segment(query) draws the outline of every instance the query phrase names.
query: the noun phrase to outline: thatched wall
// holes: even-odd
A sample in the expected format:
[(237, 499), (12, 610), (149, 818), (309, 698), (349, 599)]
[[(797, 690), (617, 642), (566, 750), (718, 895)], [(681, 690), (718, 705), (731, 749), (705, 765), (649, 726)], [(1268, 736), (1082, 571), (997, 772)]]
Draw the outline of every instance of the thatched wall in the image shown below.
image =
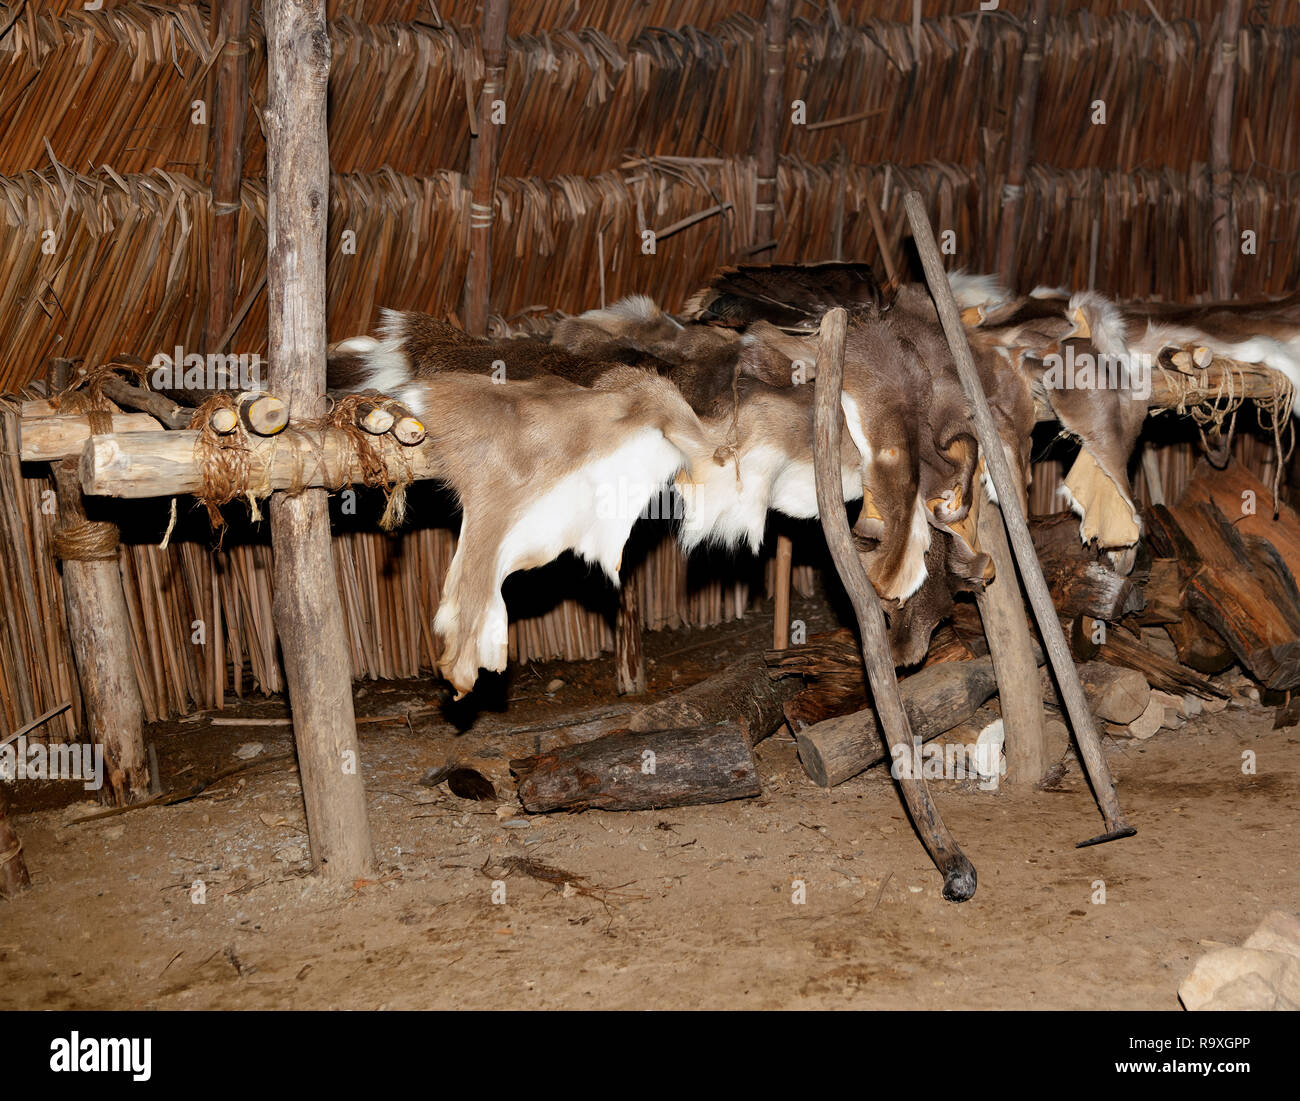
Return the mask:
[[(490, 307), (511, 325), (555, 311), (577, 311), (634, 291), (675, 306), (717, 266), (737, 259), (754, 238), (755, 142), (763, 0), (695, 0), (517, 3), (511, 19)], [(207, 4), (106, 2), (96, 13), (64, 0), (0, 5), (0, 186), (0, 393), (39, 377), (55, 353), (95, 361), (199, 345), (208, 295), (212, 115), (195, 122), (194, 102), (215, 103), (216, 38)], [(981, 16), (973, 0), (926, 0), (916, 29), (910, 0), (794, 6), (785, 97), (805, 101), (809, 124), (878, 109), (867, 121), (782, 129), (777, 258), (792, 260), (900, 255), (903, 190), (918, 186), (938, 227), (957, 232), (956, 267), (990, 269), (1010, 124), (1026, 33), (1023, 0)], [(1213, 0), (1148, 5), (1141, 0), (1053, 0), (1015, 271), (1019, 283), (1094, 284), (1117, 295), (1194, 299), (1210, 286), (1209, 104), (1220, 5)], [(483, 71), (474, 0), (332, 0), (330, 338), (367, 331), (380, 304), (450, 315), (458, 306), (467, 258), (467, 122)], [(137, 627), (131, 644), (151, 717), (219, 704), (224, 692), (280, 688), (263, 535), (235, 529), (216, 553), (194, 523), (161, 552), (162, 502), (131, 509), (120, 563)], [(1300, 282), (1300, 80), (1293, 65), (1300, 32), (1282, 3), (1249, 2), (1240, 38), (1232, 153), (1237, 227), (1257, 230), (1260, 254), (1239, 260), (1234, 285), (1242, 295), (1291, 290)], [(428, 505), (418, 528), (391, 539), (342, 522), (334, 547), (357, 676), (412, 675), (433, 662), (431, 625), (456, 523), (445, 503)], [(0, 723), (11, 727), (72, 691), (57, 572), (49, 562), (45, 480), (5, 456), (0, 590), (21, 594), (0, 630)], [(265, 351), (265, 151), (259, 114), (266, 91), (259, 16), (254, 12), (239, 249), (235, 351)], [(546, 578), (549, 601), (516, 586), (511, 656), (588, 658), (609, 647), (609, 595), (562, 569)], [(751, 588), (766, 589), (766, 563), (740, 564), (742, 582), (725, 584), (663, 543), (647, 551), (642, 589), (649, 626), (717, 623), (744, 614)], [(660, 240), (656, 256), (641, 255), (638, 236), (721, 206), (723, 210)], [(1032, 501), (1040, 511), (1055, 507), (1056, 463), (1038, 465)], [(1172, 492), (1191, 465), (1186, 448), (1161, 453)], [(885, 242), (874, 235), (867, 203), (881, 205)], [(1239, 453), (1259, 466), (1267, 452), (1244, 439)], [(188, 641), (196, 617), (210, 630), (203, 648)], [(1105, 126), (1089, 121), (1094, 99), (1107, 103)]]

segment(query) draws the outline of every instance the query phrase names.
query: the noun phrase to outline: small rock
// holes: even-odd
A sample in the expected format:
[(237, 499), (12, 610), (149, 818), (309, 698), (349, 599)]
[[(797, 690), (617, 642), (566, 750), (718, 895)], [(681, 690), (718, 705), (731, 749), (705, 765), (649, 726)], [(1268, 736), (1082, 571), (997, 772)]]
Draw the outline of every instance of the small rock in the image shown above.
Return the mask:
[(1182, 697), (1183, 705), (1183, 714), (1189, 718), (1194, 717), (1200, 714), (1205, 710), (1203, 701), (1198, 697), (1189, 694)]
[(125, 826), (118, 825), (103, 830), (102, 835), (105, 840), (114, 841), (121, 839), (124, 835), (125, 831)]
[(503, 828), (512, 829), (527, 829), (531, 827), (531, 822), (529, 819), (517, 818), (512, 818), (502, 824)]
[(302, 861), (306, 859), (303, 849), (297, 846), (286, 846), (277, 850), (274, 854), (274, 858), (278, 861), (288, 864), (294, 864)]
[(547, 683), (545, 690), (547, 694), (553, 694), (566, 685), (563, 679), (556, 678)]
[(1221, 948), (1203, 955), (1179, 988), (1179, 997), (1187, 1010), (1300, 1010), (1300, 917), (1279, 911), (1271, 912), (1240, 948)]
[(233, 752), (233, 756), (240, 759), (247, 760), (251, 759), (259, 755), (264, 751), (264, 747), (263, 743), (257, 742), (243, 743)]

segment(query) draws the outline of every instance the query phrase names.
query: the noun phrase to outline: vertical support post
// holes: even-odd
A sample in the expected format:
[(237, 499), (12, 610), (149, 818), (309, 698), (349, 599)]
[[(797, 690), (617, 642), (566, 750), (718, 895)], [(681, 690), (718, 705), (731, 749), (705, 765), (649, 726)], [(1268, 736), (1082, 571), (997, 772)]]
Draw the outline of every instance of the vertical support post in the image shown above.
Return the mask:
[(615, 636), (616, 682), (618, 695), (643, 695), (646, 690), (646, 672), (643, 642), (643, 631), (639, 600), (640, 582), (635, 570), (629, 568), (624, 571), (621, 578)]
[(1225, 0), (1216, 63), (1219, 78), (1215, 94), (1212, 121), (1211, 146), (1213, 252), (1212, 290), (1215, 300), (1224, 301), (1232, 297), (1232, 279), (1235, 262), (1235, 246), (1233, 234), (1231, 144), (1234, 105), (1235, 77), (1242, 6), (1242, 0)]
[[(267, 0), (266, 9), (268, 68), (267, 135), (268, 185), (268, 306), (271, 391), (288, 405), (291, 424), (318, 418), (324, 411), (326, 359), (325, 264), (329, 187), (326, 94), (331, 54), (323, 0)], [(280, 490), (272, 495), (270, 506), (275, 614), (293, 719), (313, 865), (317, 873), (346, 881), (368, 874), (374, 866), (351, 691), (350, 661), (332, 561), (327, 490), (308, 488), (295, 495)]]
[(211, 179), (213, 228), (209, 256), (209, 299), (202, 340), (206, 352), (224, 351), (211, 344), (222, 336), (233, 315), (237, 275), (238, 228), (241, 205), (241, 186), (244, 151), (243, 142), (249, 95), (248, 68), (250, 0), (220, 0), (218, 40), (222, 43), (220, 62), (217, 70)]
[(1015, 564), (998, 506), (982, 501), (976, 521), (977, 535), (981, 550), (990, 556), (997, 574), (976, 598), (994, 666), (1004, 727), (1008, 782), (1040, 783), (1048, 767), (1041, 684)]
[(1048, 0), (1033, 0), (1026, 37), (1026, 46), (1021, 60), (1020, 85), (1014, 110), (1006, 179), (1002, 190), (997, 253), (997, 270), (1001, 282), (1010, 289), (1014, 286), (1015, 268), (1015, 245), (1018, 234), (1025, 179), (1032, 152), (1032, 144), (1042, 65)]
[(0, 782), (0, 898), (12, 898), (30, 885), (30, 876), (23, 856), (21, 843), (10, 821), (8, 795), (4, 784)]
[(149, 771), (143, 743), (143, 705), (130, 652), (131, 629), (118, 562), (118, 532), (115, 524), (87, 521), (79, 479), (78, 459), (67, 459), (53, 465), (60, 525), (54, 540), (54, 552), (64, 561), (62, 571), (69, 640), (82, 693), (85, 733), (103, 751), (104, 781), (97, 797), (108, 806), (125, 806), (150, 796)]
[(757, 178), (753, 259), (770, 260), (775, 243), (775, 217), (782, 106), (789, 27), (790, 0), (767, 0), (764, 24), (764, 58), (759, 117), (756, 138), (756, 164)]
[(481, 35), (485, 75), (480, 95), (476, 130), (471, 137), (468, 176), (471, 195), (468, 264), (462, 300), (461, 317), (466, 333), (485, 336), (491, 295), (491, 252), (499, 126), (492, 121), (493, 103), (503, 95), (505, 75), (505, 40), (509, 11), (509, 0), (484, 0)]
[[(759, 117), (756, 138), (756, 165), (757, 179), (752, 258), (764, 261), (770, 260), (776, 243), (775, 219), (782, 107), (789, 28), (790, 0), (767, 0), (764, 24), (764, 58)], [(789, 535), (779, 534), (777, 538), (774, 584), (774, 600), (773, 649), (783, 649), (788, 645), (790, 595), (792, 579), (792, 543)]]

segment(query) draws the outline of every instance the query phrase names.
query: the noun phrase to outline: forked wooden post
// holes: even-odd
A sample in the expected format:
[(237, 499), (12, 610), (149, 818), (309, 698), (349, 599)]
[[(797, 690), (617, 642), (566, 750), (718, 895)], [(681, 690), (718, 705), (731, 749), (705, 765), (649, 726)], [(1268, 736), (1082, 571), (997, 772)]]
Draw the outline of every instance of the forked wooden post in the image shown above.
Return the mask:
[(944, 877), (943, 897), (961, 903), (974, 895), (977, 882), (976, 870), (953, 838), (934, 805), (922, 775), (897, 679), (883, 611), (854, 545), (844, 505), (838, 458), (842, 435), (842, 381), (847, 329), (847, 311), (837, 306), (822, 319), (815, 390), (814, 466), (819, 517), (836, 570), (851, 600), (860, 629), (862, 653), (877, 718), (897, 767), (893, 769), (909, 812), (928, 852)]
[(1007, 532), (1075, 737), (1106, 825), (1106, 832), (1079, 844), (1086, 846), (1135, 834), (1124, 818), (1094, 722), (1036, 553), (1010, 465), (997, 432), (951, 288), (943, 268), (938, 248), (920, 193), (910, 190), (904, 198), (910, 225), (930, 289), (966, 395), (972, 406), (972, 418), (984, 460), (1000, 504)]
[[(267, 130), (268, 192), (268, 293), (270, 389), (288, 404), (291, 423), (321, 417), (326, 403), (325, 247), (329, 197), (326, 92), (331, 57), (323, 0), (268, 0), (266, 7), (268, 67)], [(275, 492), (270, 505), (275, 614), (293, 719), (313, 865), (318, 873), (347, 882), (370, 872), (374, 865), (351, 690), (350, 661), (332, 561), (327, 490), (310, 488), (299, 493)]]
[(491, 244), (500, 125), (493, 121), (494, 103), (503, 96), (505, 72), (505, 40), (510, 0), (484, 0), (481, 35), (485, 74), (479, 100), (477, 129), (471, 138), (467, 178), (470, 190), (469, 253), (461, 314), (466, 333), (485, 335), (491, 295)]

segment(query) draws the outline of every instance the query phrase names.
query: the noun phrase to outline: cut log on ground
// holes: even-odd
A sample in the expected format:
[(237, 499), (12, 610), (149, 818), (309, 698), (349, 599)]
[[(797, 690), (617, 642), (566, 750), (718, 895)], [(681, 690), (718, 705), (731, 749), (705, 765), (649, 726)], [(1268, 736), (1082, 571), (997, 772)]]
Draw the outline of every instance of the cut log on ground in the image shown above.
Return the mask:
[[(948, 731), (965, 721), (998, 690), (991, 658), (985, 657), (966, 662), (945, 663), (927, 668), (901, 681), (899, 688), (913, 737), (924, 742)], [(838, 716), (805, 728), (796, 734), (800, 759), (810, 778), (821, 787), (832, 787), (888, 758), (890, 753), (880, 732), (875, 712), (865, 709), (854, 714)]]
[[(1079, 676), (1091, 710), (1097, 718), (1117, 724), (1128, 724), (1142, 714), (1150, 701), (1151, 689), (1145, 677), (1135, 669), (1112, 665), (1102, 662), (1085, 662), (1078, 666)], [(1041, 672), (1044, 700), (1060, 709), (1062, 705), (1048, 671), (1044, 668)]]
[(609, 810), (633, 810), (713, 803), (756, 796), (762, 792), (749, 735), (736, 723), (645, 733), (620, 733), (536, 756), (510, 761), (510, 768), (518, 780), (518, 796), (525, 809), (532, 812), (593, 807)]

